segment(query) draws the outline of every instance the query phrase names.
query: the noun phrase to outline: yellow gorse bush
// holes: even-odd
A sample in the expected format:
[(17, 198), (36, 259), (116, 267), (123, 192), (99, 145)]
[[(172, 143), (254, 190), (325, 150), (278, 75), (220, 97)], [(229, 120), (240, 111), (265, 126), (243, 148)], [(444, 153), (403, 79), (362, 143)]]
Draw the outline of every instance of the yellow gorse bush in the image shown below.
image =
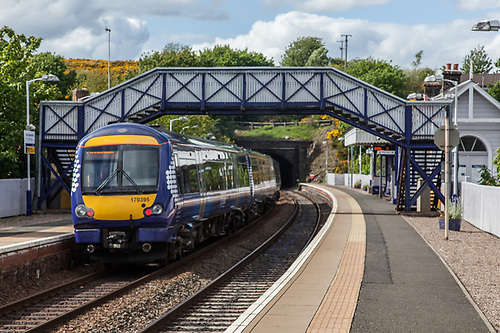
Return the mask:
[[(64, 59), (67, 66), (67, 73), (74, 69), (77, 73), (81, 71), (86, 71), (97, 72), (107, 74), (108, 66), (108, 61), (106, 60), (75, 59)], [(119, 76), (123, 76), (130, 70), (134, 70), (138, 68), (138, 62), (130, 60), (119, 60), (115, 61), (110, 61), (110, 70), (112, 75)]]

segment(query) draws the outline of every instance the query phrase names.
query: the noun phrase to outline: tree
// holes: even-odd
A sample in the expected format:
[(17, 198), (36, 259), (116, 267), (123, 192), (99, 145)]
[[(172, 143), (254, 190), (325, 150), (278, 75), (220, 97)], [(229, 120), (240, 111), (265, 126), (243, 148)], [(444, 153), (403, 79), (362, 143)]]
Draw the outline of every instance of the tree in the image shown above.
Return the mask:
[(488, 93), (494, 98), (498, 101), (500, 102), (500, 81), (496, 81), (494, 85), (488, 85)]
[(64, 61), (62, 56), (58, 55), (48, 52), (38, 54), (34, 55), (31, 60), (31, 64), (36, 71), (35, 76), (40, 76), (44, 74), (52, 74), (57, 76), (60, 80), (57, 84), (62, 96), (57, 96), (58, 99), (64, 98), (66, 99), (70, 99), (71, 93), (71, 87), (75, 84), (76, 80), (76, 73), (74, 70), (65, 75), (67, 69), (67, 65)]
[[(25, 176), (26, 166), (26, 160), (23, 147), (23, 131), (26, 125), (26, 81), (31, 80), (38, 74), (49, 74), (38, 71), (35, 63), (31, 61), (33, 55), (40, 45), (42, 38), (27, 37), (23, 34), (16, 34), (11, 28), (4, 26), (0, 31), (0, 87), (0, 178), (19, 178)], [(32, 84), (30, 88), (30, 112), (31, 119), (30, 123), (37, 124), (37, 107), (41, 99), (48, 99), (61, 95), (56, 86), (37, 81)]]
[(420, 66), (423, 53), (423, 50), (421, 50), (415, 54), (415, 61), (412, 62), (412, 65), (415, 69), (419, 67), (417, 66)]
[(286, 49), (281, 61), (281, 66), (286, 67), (304, 67), (311, 56), (315, 50), (320, 48), (324, 48), (324, 44), (321, 38), (315, 37), (299, 37), (296, 41), (292, 42)]
[(396, 65), (394, 66), (389, 62), (382, 60), (369, 58), (365, 59), (358, 59), (350, 61), (347, 71), (350, 74), (368, 83), (405, 99), (407, 90), (406, 89), (409, 80), (404, 71)]
[(323, 47), (318, 48), (312, 52), (305, 65), (305, 66), (314, 67), (323, 67), (327, 66), (330, 62), (330, 60), (327, 55), (328, 51), (322, 46)]
[(243, 50), (231, 49), (229, 45), (215, 45), (212, 50), (207, 48), (199, 52), (199, 66), (204, 67), (235, 67), (258, 66), (274, 66), (272, 59), (267, 59), (263, 54), (255, 52), (249, 52), (248, 49)]
[(492, 70), (493, 66), (492, 60), (489, 57), (484, 49), (484, 46), (478, 44), (478, 47), (470, 51), (470, 53), (464, 57), (463, 62), (461, 69), (462, 73), (470, 73), (470, 65), (472, 60), (473, 66), (473, 73), (482, 74), (487, 74)]

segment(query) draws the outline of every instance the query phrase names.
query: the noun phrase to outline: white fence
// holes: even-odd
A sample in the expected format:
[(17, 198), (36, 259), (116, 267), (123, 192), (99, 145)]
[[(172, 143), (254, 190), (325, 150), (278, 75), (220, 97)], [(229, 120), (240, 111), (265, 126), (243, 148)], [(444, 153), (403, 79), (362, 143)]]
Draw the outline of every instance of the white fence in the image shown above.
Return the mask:
[[(380, 177), (378, 176), (372, 177), (371, 175), (355, 174), (340, 174), (328, 173), (326, 179), (327, 184), (332, 185), (343, 185), (353, 187), (356, 182), (361, 182), (361, 187), (366, 185), (371, 186), (378, 186)], [(373, 177), (373, 182), (372, 180)]]
[[(27, 179), (0, 179), (0, 218), (5, 217), (21, 215), (26, 215), (26, 199), (27, 183)], [(33, 195), (35, 183), (33, 177), (31, 180), (31, 189)]]
[(500, 219), (499, 215), (500, 187), (484, 186), (466, 182), (462, 182), (462, 189), (463, 219), (480, 229), (500, 237)]
[[(463, 210), (463, 219), (480, 229), (500, 237), (500, 219), (498, 206), (500, 202), (500, 187), (484, 186), (466, 182), (462, 182), (461, 186)], [(351, 174), (327, 174), (326, 182), (330, 185), (343, 185), (353, 187), (350, 183), (355, 183), (361, 180), (362, 186), (370, 184), (372, 177), (368, 175)], [(378, 185), (379, 177), (375, 177), (372, 185)]]

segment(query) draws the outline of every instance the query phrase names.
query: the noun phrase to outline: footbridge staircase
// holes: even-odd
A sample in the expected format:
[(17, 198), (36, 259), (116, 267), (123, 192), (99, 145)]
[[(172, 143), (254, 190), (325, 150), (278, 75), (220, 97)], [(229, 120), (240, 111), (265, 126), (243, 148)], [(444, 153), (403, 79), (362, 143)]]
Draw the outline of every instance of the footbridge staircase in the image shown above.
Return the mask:
[[(424, 188), (428, 186), (440, 201), (445, 200), (436, 183), (441, 167), (439, 162), (431, 168), (426, 167), (427, 162), (414, 156), (425, 156), (427, 151), (438, 151), (433, 142), (433, 133), (444, 123), (450, 112), (450, 103), (408, 101), (393, 95), (333, 68), (295, 68), (252, 67), (248, 68), (156, 68), (88, 99), (76, 102), (64, 101), (41, 101), (40, 132), (38, 146), (37, 186), (38, 206), (54, 197), (57, 192), (64, 190), (70, 193), (72, 165), (72, 160), (77, 142), (87, 134), (112, 122), (130, 122), (147, 123), (165, 115), (252, 115), (275, 114), (327, 114), (390, 142), (398, 147), (398, 167), (396, 180), (400, 190), (400, 206), (409, 211)], [(419, 189), (415, 187), (415, 178), (421, 178), (425, 181)]]

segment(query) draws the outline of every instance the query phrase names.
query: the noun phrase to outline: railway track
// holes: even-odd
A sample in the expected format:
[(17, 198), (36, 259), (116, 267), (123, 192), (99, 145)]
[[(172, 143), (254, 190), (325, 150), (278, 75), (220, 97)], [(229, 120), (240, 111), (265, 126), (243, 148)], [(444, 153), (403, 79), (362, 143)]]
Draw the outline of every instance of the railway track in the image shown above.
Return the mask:
[(162, 269), (158, 269), (153, 272), (135, 271), (130, 271), (125, 274), (121, 273), (119, 275), (113, 274), (108, 271), (104, 271), (89, 275), (81, 279), (10, 304), (0, 307), (0, 332), (39, 332), (48, 331), (57, 326), (70, 320), (85, 311), (94, 308), (135, 288), (163, 275), (172, 270), (185, 265), (206, 253), (213, 251), (224, 243), (241, 234), (258, 223), (263, 216), (235, 232), (229, 237), (225, 237)]
[(303, 194), (294, 192), (295, 199), (299, 204), (299, 210), (284, 228), (265, 244), (230, 269), (199, 292), (146, 327), (139, 332), (220, 332), (225, 330), (275, 282), (282, 276), (298, 255), (307, 245), (317, 232), (319, 226), (326, 219), (319, 205)]

